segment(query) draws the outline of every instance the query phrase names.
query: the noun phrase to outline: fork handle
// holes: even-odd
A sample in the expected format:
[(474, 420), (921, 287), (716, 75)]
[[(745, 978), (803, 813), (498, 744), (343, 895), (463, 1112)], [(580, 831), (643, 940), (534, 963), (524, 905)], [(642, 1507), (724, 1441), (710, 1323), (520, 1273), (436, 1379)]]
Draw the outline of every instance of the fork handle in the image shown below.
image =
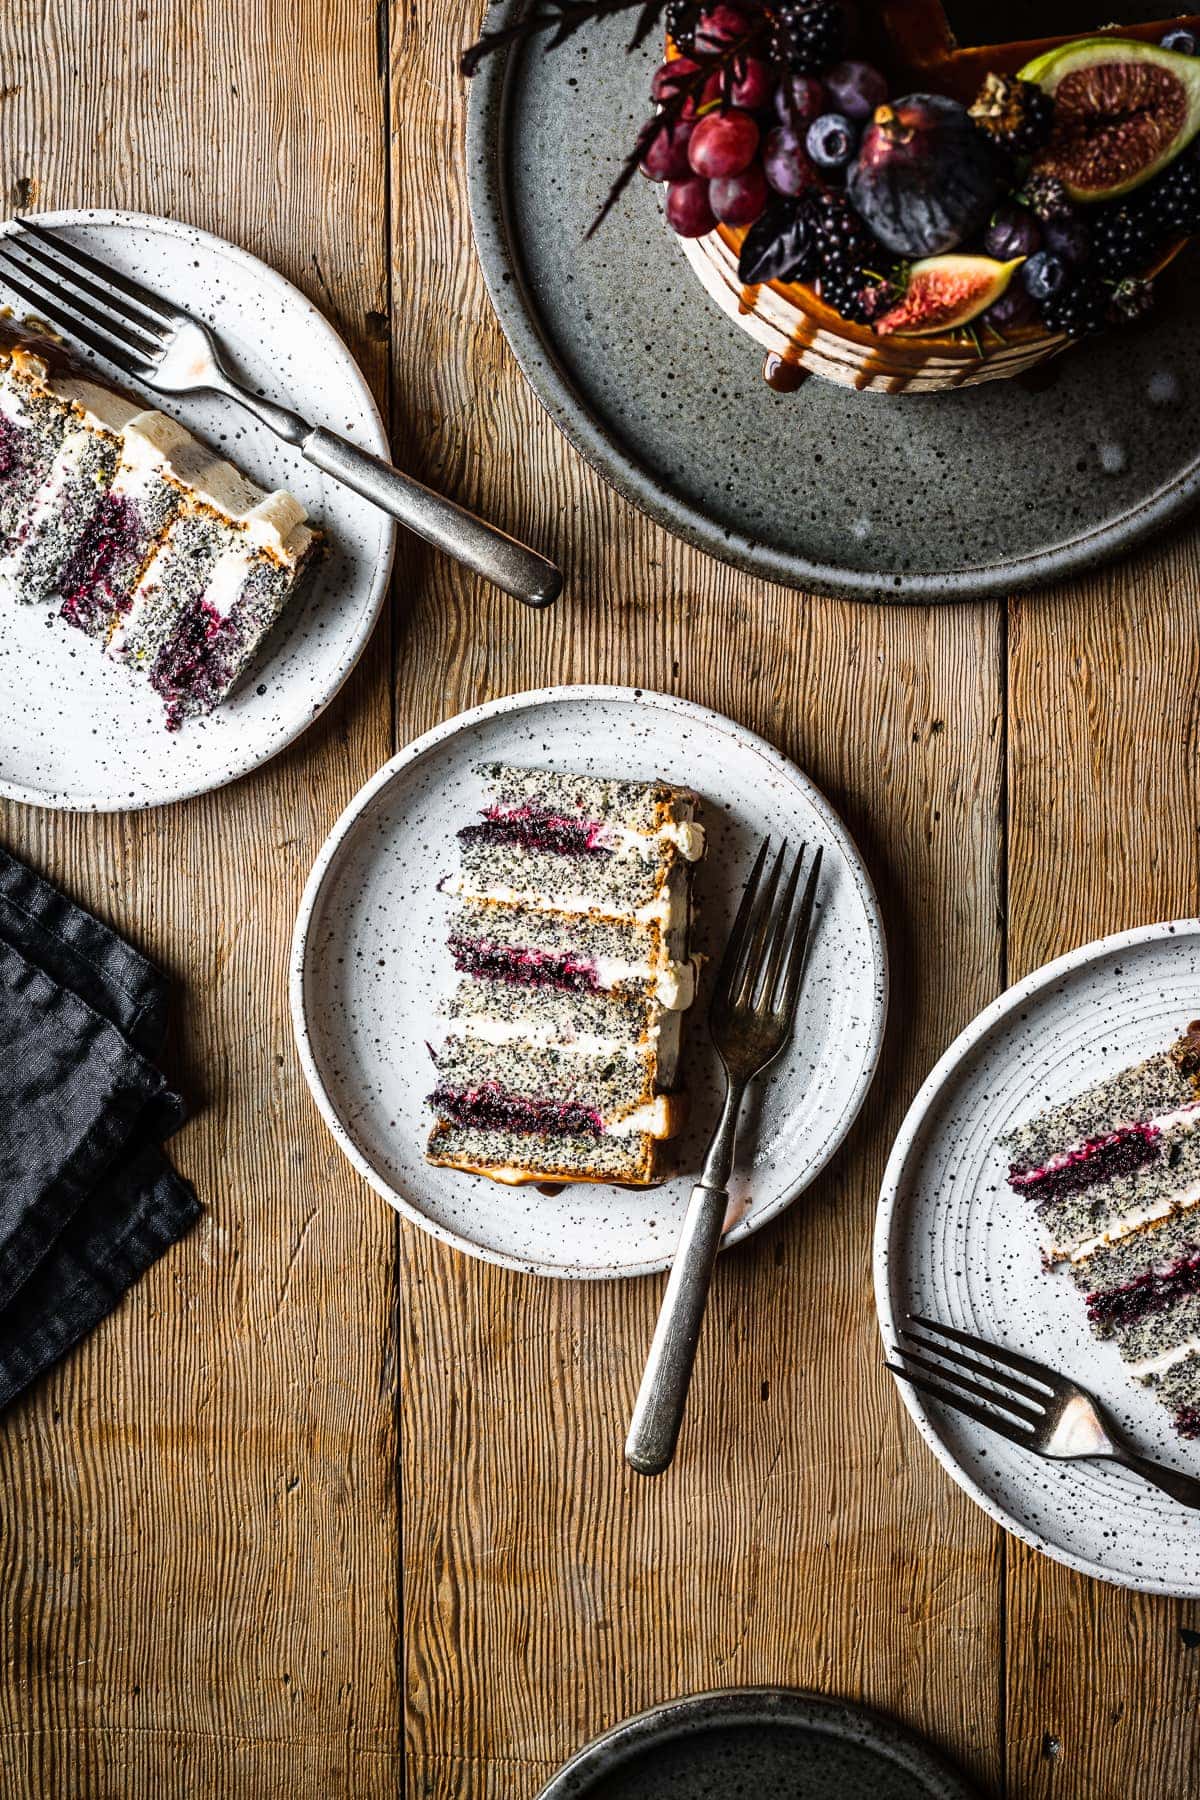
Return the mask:
[(554, 563), (376, 456), (318, 426), (299, 443), (306, 460), (372, 502), (409, 529), (527, 605), (540, 608), (551, 605), (562, 590), (562, 574)]
[(1200, 1510), (1200, 1480), (1161, 1464), (1129, 1448), (1121, 1447), (1115, 1453), (1115, 1460), (1138, 1473), (1149, 1482), (1185, 1506)]
[(681, 1425), (710, 1284), (728, 1205), (728, 1191), (700, 1182), (692, 1190), (679, 1243), (667, 1283), (626, 1441), (625, 1456), (633, 1468), (646, 1476), (663, 1472), (672, 1460)]

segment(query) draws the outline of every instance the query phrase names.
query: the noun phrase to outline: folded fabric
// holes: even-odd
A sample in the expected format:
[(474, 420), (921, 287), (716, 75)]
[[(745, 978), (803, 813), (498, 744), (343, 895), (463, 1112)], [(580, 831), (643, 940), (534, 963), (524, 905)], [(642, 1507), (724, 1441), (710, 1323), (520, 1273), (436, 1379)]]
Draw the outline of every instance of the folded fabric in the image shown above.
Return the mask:
[(0, 1407), (6, 1404), (108, 1313), (150, 1264), (194, 1223), (201, 1210), (190, 1185), (177, 1175), (158, 1146), (184, 1120), (184, 1106), (155, 1065), (165, 1039), (167, 987), (163, 974), (112, 931), (0, 849), (0, 1041), (6, 1053), (0, 1066)]

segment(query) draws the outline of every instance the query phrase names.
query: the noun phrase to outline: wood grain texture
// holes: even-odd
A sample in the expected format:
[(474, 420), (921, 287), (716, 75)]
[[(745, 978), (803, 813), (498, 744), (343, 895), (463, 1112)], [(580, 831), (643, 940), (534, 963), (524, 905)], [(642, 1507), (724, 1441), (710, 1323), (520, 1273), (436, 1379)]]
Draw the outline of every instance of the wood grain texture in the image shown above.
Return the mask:
[[(869, 1699), (932, 1733), (988, 1784), (1001, 1769), (999, 1533), (943, 1478), (908, 1426), (879, 1360), (870, 1281), (870, 1226), (888, 1140), (931, 1058), (1001, 983), (1001, 621), (996, 609), (882, 610), (808, 599), (743, 577), (676, 542), (614, 496), (564, 444), (524, 385), (490, 312), (471, 250), (462, 177), (464, 95), (446, 73), (476, 21), (472, 5), (426, 6), (395, 16), (392, 45), (394, 242), (394, 291), (424, 300), (396, 310), (396, 415), (424, 472), (564, 559), (568, 590), (554, 614), (536, 618), (439, 565), (421, 568), (436, 597), (403, 625), (396, 733), (401, 740), (447, 713), (496, 694), (556, 681), (619, 681), (675, 691), (740, 718), (806, 766), (848, 821), (883, 893), (896, 969), (892, 1030), (868, 1119), (792, 1216), (728, 1257), (717, 1280), (681, 1452), (668, 1476), (649, 1484), (627, 1470), (620, 1452), (661, 1285), (540, 1283), (473, 1263), (406, 1229), (402, 1241), (403, 1493), (409, 1772), (414, 1795), (533, 1795), (553, 1763), (624, 1714), (684, 1691), (759, 1681), (793, 1682)], [(410, 96), (437, 92), (430, 135), (411, 132)]]
[[(1009, 975), (1014, 980), (1049, 959), (1106, 932), (1200, 911), (1200, 771), (1195, 752), (1200, 724), (1200, 650), (1197, 638), (1200, 538), (1193, 527), (1086, 582), (1012, 607), (1009, 713)], [(1011, 1791), (1024, 1796), (1088, 1795), (1093, 1800), (1124, 1800), (1134, 1792), (1185, 1800), (1200, 1791), (1200, 1743), (1195, 1724), (1200, 1693), (1200, 1642), (1200, 1606), (1128, 1595), (1064, 1570), (1014, 1544), (1009, 1555), (1007, 1594), (1009, 1657), (1008, 1719)]]
[[(4, 808), (0, 838), (135, 940), (175, 977), (172, 1071), (197, 1112), (173, 1148), (207, 1208), (202, 1224), (146, 1276), (116, 1315), (0, 1425), (0, 1580), (4, 1626), (0, 1656), (0, 1790), (11, 1796), (391, 1795), (399, 1784), (398, 1573), (394, 1403), (394, 1221), (364, 1196), (311, 1106), (292, 1044), (286, 1001), (287, 946), (302, 883), (334, 816), (391, 747), (387, 628), (338, 702), (293, 751), (225, 792), (160, 812), (97, 820)], [(51, 0), (12, 0), (0, 19), (0, 185), (9, 207), (109, 203), (176, 215), (242, 242), (283, 270), (335, 319), (383, 396), (387, 355), (367, 321), (386, 304), (384, 129), (373, 6), (357, 0), (242, 6), (238, 0), (172, 1), (149, 10)]]
[[(177, 977), (173, 1071), (199, 1110), (176, 1147), (208, 1206), (205, 1220), (65, 1366), (0, 1423), (0, 1792), (17, 1796), (374, 1796), (398, 1791), (404, 1721), (408, 1791), (424, 1800), (527, 1800), (581, 1740), (638, 1707), (706, 1686), (782, 1680), (876, 1702), (934, 1736), (993, 1794), (1017, 1800), (1183, 1800), (1197, 1791), (1195, 1609), (1137, 1600), (1071, 1576), (1007, 1541), (937, 1468), (880, 1369), (870, 1281), (870, 1225), (887, 1146), (912, 1092), (951, 1037), (1011, 977), (1100, 930), (1197, 907), (1197, 541), (1188, 535), (1050, 598), (993, 608), (877, 609), (803, 598), (734, 573), (669, 538), (612, 494), (563, 443), (518, 375), (473, 264), (463, 171), (465, 96), (453, 63), (478, 24), (478, 0), (262, 0), (164, 0), (150, 15), (119, 0), (9, 0), (0, 17), (0, 184), (10, 208), (99, 203), (170, 213), (238, 239), (297, 281), (336, 321), (390, 407), (399, 460), (563, 560), (568, 591), (550, 616), (530, 614), (408, 539), (399, 555), (392, 619), (329, 714), (287, 755), (228, 791), (159, 813), (92, 821), (6, 808), (0, 837), (134, 938)], [(661, 1284), (554, 1284), (485, 1268), (396, 1223), (341, 1161), (304, 1090), (285, 1012), (286, 947), (304, 873), (345, 801), (397, 743), (478, 700), (550, 681), (624, 681), (682, 693), (743, 720), (809, 769), (858, 838), (885, 904), (895, 984), (883, 1069), (863, 1117), (833, 1165), (793, 1212), (721, 1264), (678, 1463), (653, 1485), (626, 1470), (620, 1451)]]

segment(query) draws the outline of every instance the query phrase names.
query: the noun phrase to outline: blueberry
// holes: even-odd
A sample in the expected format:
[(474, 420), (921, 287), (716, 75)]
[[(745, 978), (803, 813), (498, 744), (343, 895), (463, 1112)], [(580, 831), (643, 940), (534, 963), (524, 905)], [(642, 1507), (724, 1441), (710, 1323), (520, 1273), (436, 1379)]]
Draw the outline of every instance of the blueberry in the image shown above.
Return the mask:
[(1184, 28), (1176, 28), (1167, 32), (1160, 40), (1161, 47), (1179, 54), (1195, 56), (1200, 48), (1200, 40), (1194, 31)]
[(842, 114), (828, 113), (817, 118), (809, 125), (805, 140), (808, 157), (820, 168), (827, 170), (840, 170), (847, 166), (854, 156), (857, 145), (858, 132), (854, 123)]
[(1068, 280), (1068, 266), (1060, 257), (1044, 250), (1036, 253), (1023, 264), (1021, 272), (1025, 287), (1034, 300), (1040, 303), (1053, 298), (1062, 290)]

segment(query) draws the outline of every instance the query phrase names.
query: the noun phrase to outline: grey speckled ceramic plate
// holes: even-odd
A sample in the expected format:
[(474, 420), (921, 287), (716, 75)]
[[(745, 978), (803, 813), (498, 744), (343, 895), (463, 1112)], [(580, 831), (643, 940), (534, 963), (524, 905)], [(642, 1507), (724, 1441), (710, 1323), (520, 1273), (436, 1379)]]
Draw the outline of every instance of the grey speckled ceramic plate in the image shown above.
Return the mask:
[(740, 1214), (727, 1235), (734, 1242), (777, 1215), (816, 1177), (844, 1138), (865, 1096), (881, 1046), (886, 998), (885, 950), (878, 907), (868, 876), (843, 826), (808, 779), (763, 741), (723, 717), (678, 698), (633, 690), (580, 686), (517, 695), (465, 712), (410, 745), (362, 789), (333, 830), (310, 876), (295, 931), (291, 991), (293, 1019), (305, 1072), (327, 1122), (347, 1155), (372, 1186), (411, 1220), (475, 1256), (531, 1272), (584, 1279), (643, 1274), (665, 1267), (676, 1244), (686, 1202), (719, 1106), (719, 1067), (703, 1026), (704, 980), (683, 1072), (692, 1103), (689, 1127), (679, 1141), (679, 1175), (649, 1191), (581, 1184), (551, 1195), (427, 1165), (423, 1153), (431, 1122), (424, 1103), (434, 1077), (426, 1046), (442, 1034), (438, 1006), (456, 979), (445, 943), (449, 905), (437, 883), (457, 867), (456, 830), (476, 818), (486, 799), (477, 764), (493, 761), (688, 783), (703, 797), (710, 850), (697, 875), (698, 949), (710, 955), (723, 945), (758, 841), (769, 831), (825, 847), (815, 926), (794, 1041), (745, 1113), (731, 1195)]
[[(1008, 1187), (1000, 1138), (1019, 1123), (1169, 1044), (1200, 1011), (1200, 920), (1150, 926), (1087, 945), (1037, 971), (982, 1012), (942, 1057), (912, 1104), (885, 1172), (877, 1225), (875, 1259), (877, 1305), (886, 1345), (895, 1346), (895, 1320), (913, 1310), (1029, 1353), (1076, 1379), (1103, 1399), (1140, 1450), (1200, 1476), (1200, 1445), (1181, 1440), (1149, 1393), (1128, 1379), (1115, 1346), (1092, 1337), (1080, 1294), (1065, 1279), (1043, 1273), (1032, 1209)], [(1057, 1463), (1037, 1457), (898, 1384), (906, 1404), (926, 1440), (960, 1486), (1006, 1528), (1059, 1561), (1122, 1586), (1195, 1598), (1200, 1595), (1200, 1536), (1195, 1515), (1125, 1470), (1098, 1462)]]
[(623, 1722), (579, 1752), (544, 1788), (538, 1800), (806, 1800), (972, 1800), (976, 1793), (931, 1749), (896, 1722), (852, 1704), (810, 1693), (774, 1688), (717, 1691), (672, 1702)]
[(1150, 326), (1091, 343), (1063, 357), (1054, 387), (1035, 394), (1010, 381), (935, 397), (858, 395), (814, 379), (793, 395), (775, 395), (761, 380), (762, 351), (713, 305), (690, 272), (660, 214), (661, 189), (637, 178), (595, 237), (584, 237), (646, 109), (656, 47), (626, 56), (627, 16), (588, 30), (559, 52), (518, 51), (489, 60), (471, 86), (469, 140), (470, 203), (479, 255), (500, 321), (531, 385), (565, 435), (621, 493), (678, 534), (746, 570), (803, 587), (869, 599), (927, 600), (1003, 594), (1084, 567), (1131, 545), (1181, 514), (1200, 493), (1200, 336), (1184, 279), (1167, 279), (1172, 299)]
[[(100, 654), (96, 644), (55, 617), (53, 608), (0, 603), (0, 677), (11, 700), (0, 708), (0, 795), (47, 807), (107, 811), (161, 805), (216, 788), (258, 766), (294, 740), (333, 698), (363, 650), (384, 601), (395, 541), (395, 525), (378, 510), (316, 469), (233, 403), (214, 396), (158, 396), (98, 364), (101, 372), (186, 424), (266, 488), (289, 487), (328, 536), (328, 554), (295, 596), (230, 700), (209, 716), (168, 734), (158, 695)], [(292, 285), (248, 252), (179, 222), (137, 214), (90, 210), (43, 215), (41, 220), (215, 326), (236, 367), (261, 391), (381, 455), (389, 455), (383, 425), (369, 390), (346, 346), (317, 309)], [(80, 349), (80, 362), (97, 360)]]

